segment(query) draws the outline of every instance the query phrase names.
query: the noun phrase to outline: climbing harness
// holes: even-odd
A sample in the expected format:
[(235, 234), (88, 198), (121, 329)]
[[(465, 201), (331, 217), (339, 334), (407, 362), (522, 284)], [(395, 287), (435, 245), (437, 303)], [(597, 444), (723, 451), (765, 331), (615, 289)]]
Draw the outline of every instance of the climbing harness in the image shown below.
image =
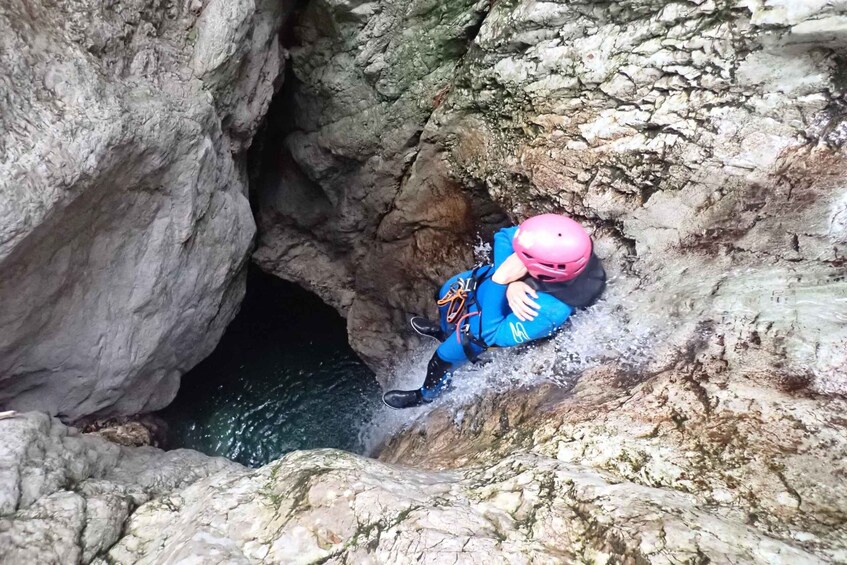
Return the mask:
[(448, 324), (453, 324), (457, 318), (462, 318), (466, 310), (467, 300), (471, 293), (475, 291), (477, 285), (472, 273), (471, 277), (465, 278), (460, 278), (453, 283), (443, 297), (436, 302), (439, 307), (447, 307), (446, 319)]
[[(437, 302), (439, 308), (446, 308), (446, 320), (448, 324), (454, 325), (457, 342), (460, 343), (467, 358), (473, 363), (477, 363), (478, 355), (474, 351), (472, 345), (480, 348), (484, 351), (489, 347), (481, 337), (482, 333), (482, 316), (481, 308), (476, 298), (476, 291), (483, 282), (492, 276), (493, 269), (489, 266), (479, 266), (472, 270), (469, 276), (457, 279)], [(478, 324), (477, 337), (471, 332), (470, 321), (473, 316), (477, 318)], [(471, 306), (475, 306), (475, 311), (470, 311)]]

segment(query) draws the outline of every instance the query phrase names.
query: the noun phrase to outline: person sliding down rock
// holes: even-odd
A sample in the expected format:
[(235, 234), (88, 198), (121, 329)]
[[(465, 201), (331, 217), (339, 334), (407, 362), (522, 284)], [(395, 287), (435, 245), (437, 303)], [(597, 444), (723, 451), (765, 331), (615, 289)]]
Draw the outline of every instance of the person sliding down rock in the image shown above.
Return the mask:
[(597, 300), (605, 288), (606, 276), (600, 261), (594, 253), (591, 237), (577, 222), (563, 215), (543, 214), (528, 219), (518, 226), (500, 229), (494, 236), (494, 265), (486, 265), (456, 275), (445, 282), (438, 294), (439, 323), (420, 317), (413, 317), (410, 322), (415, 332), (442, 342), (428, 363), (426, 378), (421, 388), (414, 390), (390, 390), (383, 395), (384, 403), (393, 408), (415, 407), (433, 401), (448, 384), (454, 370), (468, 361), (475, 362), (480, 354), (489, 347), (510, 347), (552, 336), (565, 322), (575, 309), (589, 306)]

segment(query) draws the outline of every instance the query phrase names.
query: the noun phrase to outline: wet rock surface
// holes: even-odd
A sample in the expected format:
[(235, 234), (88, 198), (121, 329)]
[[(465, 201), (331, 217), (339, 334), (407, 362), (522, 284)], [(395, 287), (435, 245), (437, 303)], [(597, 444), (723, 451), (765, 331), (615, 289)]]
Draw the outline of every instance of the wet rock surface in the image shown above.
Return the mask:
[[(515, 221), (548, 209), (570, 213), (592, 228), (599, 252), (613, 273), (633, 275), (633, 297), (646, 303), (637, 311), (659, 313), (678, 326), (682, 345), (707, 321), (732, 341), (726, 362), (744, 361), (749, 370), (808, 375), (822, 391), (845, 391), (836, 373), (847, 363), (846, 305), (836, 298), (845, 292), (844, 94), (842, 9), (829, 3), (745, 2), (620, 2), (610, 6), (587, 2), (519, 2), (456, 6), (310, 3), (292, 50), (292, 72), (284, 103), (295, 112), (284, 139), (267, 141), (272, 161), (262, 166), (257, 190), (260, 239), (255, 258), (264, 269), (306, 284), (347, 315), (351, 344), (374, 366), (391, 365), (411, 343), (405, 323), (407, 312), (432, 313), (431, 290), (447, 276), (472, 264), (469, 253), (454, 250), (482, 223), (503, 220), (494, 211), (501, 208)], [(469, 221), (469, 210), (485, 210), (483, 222)], [(816, 314), (824, 302), (835, 308), (831, 316)], [(407, 114), (403, 129), (389, 117)], [(408, 45), (417, 51), (403, 64)], [(754, 356), (747, 355), (745, 343), (757, 348)]]
[[(452, 93), (433, 118), (454, 132), (445, 148), (454, 173), (468, 184), (485, 182), (493, 198), (520, 218), (543, 209), (563, 210), (594, 226), (600, 255), (637, 280), (623, 306), (633, 320), (655, 318), (673, 329), (671, 340), (679, 351), (699, 335), (726, 342), (724, 359), (733, 369), (762, 374), (803, 375), (822, 391), (844, 393), (847, 339), (844, 268), (845, 243), (841, 220), (844, 197), (844, 91), (840, 73), (846, 37), (834, 26), (845, 14), (830, 4), (674, 2), (619, 3), (614, 10), (599, 9), (591, 2), (544, 3), (521, 2), (495, 5), (482, 26)], [(824, 303), (832, 309), (820, 315)]]
[(243, 269), (255, 230), (240, 159), (269, 104), (283, 63), (277, 36), (283, 6), (278, 2), (228, 1), (164, 3), (158, 1), (49, 3), (12, 0), (0, 8), (0, 115), (0, 370), (0, 407), (38, 409), (72, 419), (89, 414), (130, 414), (162, 408), (175, 396), (180, 376), (212, 351), (244, 294)]
[[(847, 436), (842, 413), (845, 407), (844, 398), (826, 398), (807, 392), (781, 390), (774, 381), (738, 378), (699, 362), (686, 362), (648, 374), (634, 375), (606, 366), (586, 372), (567, 395), (549, 385), (533, 391), (492, 397), (467, 409), (460, 423), (450, 411), (439, 412), (389, 442), (380, 458), (388, 462), (401, 461), (419, 468), (462, 468), (483, 465), (518, 452), (542, 455), (563, 463), (610, 475), (621, 492), (642, 487), (680, 494), (690, 507), (710, 516), (697, 523), (719, 520), (745, 527), (810, 553), (827, 562), (841, 562), (847, 555), (843, 525), (847, 512), (847, 502), (842, 487)], [(598, 511), (592, 518), (618, 532), (626, 531), (628, 518), (617, 520)], [(633, 547), (617, 556), (662, 562), (658, 556)], [(730, 557), (711, 554), (714, 548), (703, 551), (711, 561), (730, 561)], [(698, 539), (697, 524), (688, 522), (688, 535)], [(793, 558), (773, 556), (765, 561), (792, 562)], [(701, 351), (703, 362), (712, 355)]]
[(185, 490), (142, 507), (130, 519), (126, 537), (108, 555), (117, 562), (176, 562), (193, 554), (225, 555), (234, 562), (394, 562), (409, 561), (473, 563), (482, 562), (818, 563), (843, 561), (847, 556), (843, 525), (847, 503), (842, 487), (847, 440), (842, 418), (845, 401), (776, 391), (767, 382), (735, 382), (687, 364), (662, 371), (635, 385), (610, 366), (587, 373), (564, 399), (548, 388), (490, 398), (468, 409), (460, 424), (449, 410), (434, 413), (386, 445), (379, 462), (332, 450), (296, 452), (255, 472), (206, 479)]

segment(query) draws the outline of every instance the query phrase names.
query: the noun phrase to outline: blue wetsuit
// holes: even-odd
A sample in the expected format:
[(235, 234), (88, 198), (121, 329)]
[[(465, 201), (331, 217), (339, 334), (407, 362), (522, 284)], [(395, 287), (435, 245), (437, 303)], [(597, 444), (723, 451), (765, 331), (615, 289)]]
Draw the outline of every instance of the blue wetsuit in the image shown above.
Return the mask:
[[(589, 307), (601, 296), (606, 284), (606, 274), (598, 257), (592, 253), (584, 270), (576, 277), (568, 281), (548, 283), (529, 277), (523, 280), (537, 292), (538, 313), (532, 321), (521, 321), (510, 309), (506, 295), (508, 286), (495, 283), (491, 278), (495, 272), (514, 252), (512, 242), (518, 227), (500, 229), (494, 236), (494, 264), (461, 273), (447, 280), (439, 292), (439, 302), (443, 297), (445, 304), (440, 307), (438, 324), (417, 316), (411, 319), (412, 326), (419, 334), (443, 340), (429, 361), (423, 386), (414, 390), (389, 390), (383, 396), (383, 402), (393, 408), (410, 408), (434, 400), (447, 385), (453, 370), (476, 357), (489, 346), (510, 347), (552, 336), (567, 320), (575, 308)], [(449, 309), (458, 319), (451, 323), (446, 322)]]
[[(505, 347), (515, 346), (552, 335), (566, 321), (573, 311), (572, 307), (549, 294), (539, 291), (536, 301), (540, 308), (536, 317), (530, 321), (520, 321), (510, 308), (506, 296), (507, 286), (493, 282), (490, 277), (507, 258), (514, 253), (512, 242), (518, 227), (500, 229), (494, 236), (494, 265), (477, 269), (477, 276), (484, 279), (478, 286), (475, 292), (476, 301), (471, 301), (467, 313), (479, 312), (480, 308), (483, 313), (466, 318), (472, 336), (490, 346)], [(446, 318), (446, 306), (440, 309), (440, 324), (447, 337), (437, 350), (438, 357), (451, 364), (453, 369), (469, 360), (461, 341), (461, 335), (457, 338), (455, 326), (448, 324)], [(466, 271), (451, 278), (440, 288), (439, 297), (443, 297), (449, 290), (451, 285), (460, 278), (469, 278), (473, 271)], [(471, 342), (469, 345), (475, 356), (482, 352), (483, 348)]]

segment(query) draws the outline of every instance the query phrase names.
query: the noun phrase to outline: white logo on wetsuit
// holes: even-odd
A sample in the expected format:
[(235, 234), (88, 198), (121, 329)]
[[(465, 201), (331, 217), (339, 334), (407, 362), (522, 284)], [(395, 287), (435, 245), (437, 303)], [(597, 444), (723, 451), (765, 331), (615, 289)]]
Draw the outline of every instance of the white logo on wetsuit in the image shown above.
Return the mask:
[(523, 343), (530, 339), (524, 327), (521, 322), (513, 323), (509, 323), (512, 334), (514, 340), (518, 343)]

